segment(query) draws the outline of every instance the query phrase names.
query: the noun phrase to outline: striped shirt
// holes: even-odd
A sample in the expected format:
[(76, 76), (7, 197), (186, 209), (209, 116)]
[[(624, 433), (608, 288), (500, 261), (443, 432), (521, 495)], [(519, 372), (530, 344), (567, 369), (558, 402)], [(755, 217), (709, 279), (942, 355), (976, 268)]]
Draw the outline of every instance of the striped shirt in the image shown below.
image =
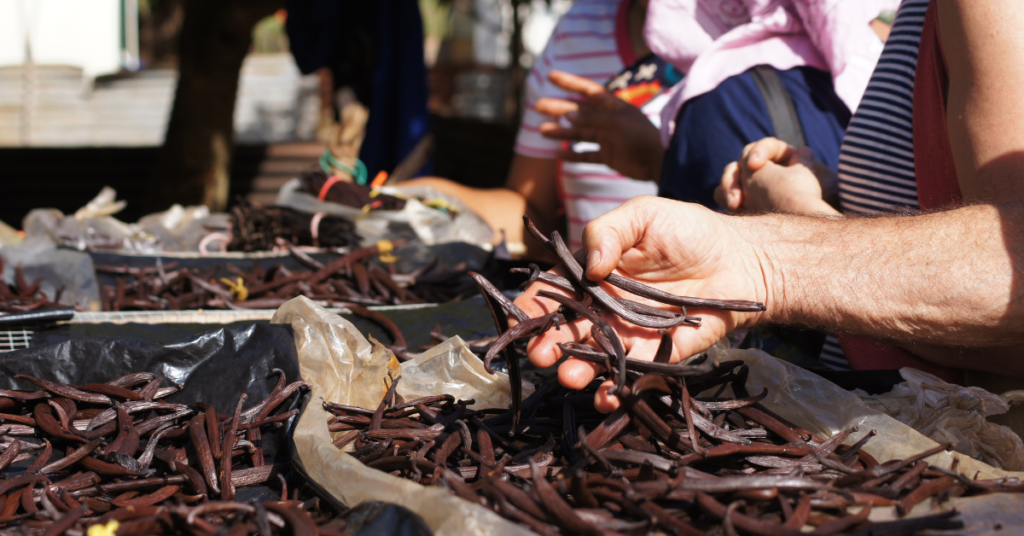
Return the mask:
[[(841, 206), (845, 213), (874, 214), (896, 212), (911, 213), (919, 211), (914, 165), (912, 116), (913, 92), (919, 45), (929, 0), (904, 0), (900, 6), (889, 36), (860, 104), (847, 129), (840, 153), (838, 170)], [(834, 334), (828, 336), (820, 359), (823, 364), (842, 371), (850, 368)]]
[[(544, 51), (536, 61), (526, 83), (525, 108), (515, 148), (515, 153), (530, 157), (555, 159), (564, 142), (543, 137), (539, 131), (540, 124), (553, 119), (535, 110), (536, 101), (545, 97), (579, 101), (579, 95), (563, 90), (548, 80), (548, 74), (554, 70), (572, 73), (604, 85), (637, 60), (628, 34), (628, 10), (633, 0), (577, 0), (559, 21)], [(572, 248), (581, 247), (582, 229), (589, 221), (617, 207), (630, 198), (640, 195), (657, 195), (657, 184), (652, 181), (637, 181), (624, 176), (604, 165), (562, 162), (559, 169), (558, 188), (568, 224), (568, 239)], [(640, 108), (656, 126), (660, 128), (660, 111), (668, 99), (663, 93)], [(590, 143), (576, 143), (571, 147), (578, 152), (597, 150), (598, 145)]]

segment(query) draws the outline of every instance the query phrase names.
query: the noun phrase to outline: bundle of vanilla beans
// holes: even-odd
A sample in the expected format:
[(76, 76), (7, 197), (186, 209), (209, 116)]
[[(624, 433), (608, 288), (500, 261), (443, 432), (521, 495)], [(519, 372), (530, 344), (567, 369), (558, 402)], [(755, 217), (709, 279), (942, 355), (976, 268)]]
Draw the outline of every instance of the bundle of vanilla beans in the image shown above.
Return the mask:
[(285, 207), (273, 206), (264, 208), (244, 200), (231, 209), (230, 217), (231, 225), (231, 239), (227, 246), (228, 251), (266, 251), (275, 249), (278, 239), (283, 239), (295, 245), (329, 248), (354, 247), (358, 245), (361, 240), (352, 221), (341, 216), (328, 214), (309, 214)]
[[(487, 508), (539, 534), (756, 534), (770, 536), (799, 536), (809, 526), (812, 534), (908, 535), (923, 531), (961, 528), (954, 511), (920, 517), (903, 517), (918, 504), (999, 491), (1024, 491), (1018, 482), (976, 480), (929, 464), (923, 459), (951, 448), (948, 443), (911, 457), (880, 464), (862, 448), (876, 432), (848, 429), (826, 439), (789, 423), (759, 403), (769, 394), (747, 392), (748, 367), (739, 360), (713, 365), (702, 354), (671, 365), (672, 338), (663, 330), (661, 345), (651, 361), (626, 358), (620, 338), (604, 318), (614, 314), (642, 327), (699, 329), (700, 319), (687, 315), (686, 307), (750, 311), (764, 309), (760, 303), (676, 297), (615, 275), (605, 282), (641, 297), (682, 308), (676, 313), (612, 295), (583, 277), (583, 270), (556, 233), (549, 238), (533, 233), (563, 260), (569, 279), (532, 269), (529, 285), (539, 280), (563, 291), (541, 293), (561, 304), (560, 310), (539, 318), (530, 318), (481, 277), (476, 278), (491, 307), (499, 334), (486, 348), (485, 367), (500, 355), (507, 360), (513, 392), (512, 408), (470, 409), (471, 402), (444, 395), (404, 401), (396, 393), (400, 378), (394, 380), (379, 407), (371, 409), (324, 402), (337, 447), (346, 449), (364, 464), (419, 483), (444, 486), (459, 497)], [(599, 379), (582, 391), (568, 390), (551, 379), (520, 404), (519, 342), (579, 318), (591, 320), (593, 345), (561, 344), (565, 354), (604, 365), (604, 376), (612, 381), (622, 406), (607, 416), (596, 411), (593, 402)], [(877, 524), (867, 519), (873, 507), (892, 507), (901, 519)], [(518, 320), (510, 329), (509, 316)]]
[[(283, 426), (298, 410), (283, 411), (288, 402), (309, 386), (304, 382), (287, 383), (283, 371), (275, 370), (280, 376), (275, 389), (263, 401), (248, 401), (243, 393), (231, 414), (218, 413), (209, 403), (185, 405), (164, 400), (181, 388), (151, 373), (135, 373), (103, 383), (68, 385), (26, 376), (18, 376), (31, 390), (0, 390), (0, 533), (83, 534), (96, 524), (117, 535), (156, 534), (342, 534), (345, 525), (315, 498), (300, 501), (297, 488), (289, 496), (286, 476), (291, 473), (288, 465), (266, 463), (261, 438), (270, 428)], [(279, 500), (244, 501), (236, 497), (256, 485), (280, 490)]]
[(277, 243), (288, 250), (307, 270), (292, 270), (280, 264), (267, 269), (255, 262), (247, 272), (229, 264), (225, 265), (232, 277), (216, 277), (220, 267), (205, 270), (178, 268), (176, 263), (158, 263), (151, 267), (140, 268), (124, 266), (95, 265), (97, 272), (117, 275), (115, 285), (100, 284), (102, 308), (108, 311), (140, 310), (225, 309), (274, 309), (296, 296), (303, 295), (325, 306), (414, 304), (419, 303), (441, 303), (457, 301), (476, 292), (473, 282), (467, 278), (464, 264), (440, 270), (434, 262), (407, 274), (395, 273), (392, 263), (377, 263), (375, 257), (386, 257), (392, 248), (401, 246), (405, 241), (399, 240), (353, 250), (326, 263), (322, 263), (305, 254), (288, 241), (278, 238)]
[[(52, 299), (40, 289), (43, 277), (37, 278), (30, 283), (26, 278), (20, 263), (15, 269), (14, 283), (10, 284), (0, 280), (0, 312), (7, 313), (19, 313), (37, 310), (49, 306), (58, 306), (63, 291), (63, 287), (57, 290)], [(4, 269), (4, 261), (0, 257), (0, 274)]]
[(320, 199), (364, 210), (402, 210), (405, 206), (406, 200), (374, 190), (369, 185), (360, 185), (350, 181), (334, 180), (321, 170), (312, 170), (299, 175), (301, 190)]

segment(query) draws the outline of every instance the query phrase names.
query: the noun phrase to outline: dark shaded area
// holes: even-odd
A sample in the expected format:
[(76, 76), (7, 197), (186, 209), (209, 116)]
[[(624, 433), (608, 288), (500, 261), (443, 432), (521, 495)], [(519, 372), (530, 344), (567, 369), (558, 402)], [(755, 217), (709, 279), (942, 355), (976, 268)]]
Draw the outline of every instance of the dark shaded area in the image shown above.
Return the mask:
[(434, 115), (431, 120), (436, 143), (436, 149), (434, 155), (434, 174), (468, 186), (480, 188), (494, 188), (503, 186), (508, 175), (513, 156), (513, 152), (518, 126), (454, 117), (442, 117)]
[[(366, 166), (371, 178), (381, 171), (391, 172), (429, 131), (427, 73), (423, 58), (423, 23), (416, 0), (378, 0), (374, 2), (339, 2), (335, 0), (303, 0), (288, 2), (287, 28), (290, 48), (298, 66), (303, 74), (310, 74), (322, 68), (330, 69), (334, 92), (345, 86), (353, 88), (359, 101), (368, 108), (370, 114), (359, 156)], [(426, 163), (421, 172), (430, 174), (430, 164)]]
[(214, 2), (199, 0), (184, 0), (184, 16), (179, 43), (179, 77), (163, 146), (157, 155), (153, 182), (148, 193), (147, 204), (150, 212), (161, 210), (168, 201), (186, 204), (204, 204), (215, 210), (223, 210), (231, 198), (229, 188), (231, 152), (234, 147), (233, 117), (241, 67), (252, 41), (252, 28), (259, 20), (284, 6), (284, 0), (237, 0)]
[[(94, 197), (105, 184), (115, 188), (119, 198), (128, 201), (127, 207), (115, 217), (126, 222), (134, 222), (146, 214), (144, 204), (154, 179), (153, 170), (159, 148), (153, 147), (84, 148), (0, 148), (0, 177), (5, 187), (5, 195), (0, 197), (0, 220), (19, 229), (23, 218), (32, 208), (54, 207), (69, 215)], [(473, 187), (492, 188), (504, 185), (512, 159), (516, 127), (467, 119), (432, 116), (436, 147), (434, 158), (435, 174)], [(234, 205), (239, 197), (248, 196), (261, 188), (255, 181), (272, 158), (270, 145), (237, 145), (232, 152), (229, 202)], [(170, 201), (160, 209), (170, 208)]]
[[(431, 340), (429, 333), (435, 326), (440, 325), (445, 336), (459, 335), (467, 341), (494, 335), (493, 323), (480, 295), (461, 302), (431, 306), (381, 311), (383, 315), (395, 322), (406, 337), (411, 350), (437, 342)], [(79, 323), (64, 324), (45, 329), (36, 329), (32, 339), (32, 350), (47, 345), (85, 338), (106, 338), (150, 344), (168, 344), (219, 329), (235, 329), (254, 324), (251, 320), (226, 325), (177, 323), (151, 324), (129, 323), (124, 324), (102, 323), (93, 324)], [(386, 343), (392, 343), (390, 335), (378, 324), (355, 315), (343, 314), (344, 318), (354, 324), (361, 333)], [(259, 321), (262, 329), (291, 341), (290, 328)], [(4, 362), (5, 357), (0, 357), (0, 363)]]
[[(145, 215), (144, 203), (153, 179), (153, 167), (159, 149), (155, 147), (103, 148), (0, 148), (0, 176), (5, 188), (5, 195), (0, 197), (0, 220), (19, 229), (23, 218), (32, 208), (49, 207), (58, 208), (66, 214), (71, 214), (98, 194), (103, 186), (108, 185), (117, 190), (119, 199), (127, 200), (128, 204), (124, 211), (115, 216), (123, 221), (133, 222)], [(230, 199), (248, 194), (259, 171), (260, 164), (266, 157), (267, 145), (237, 146), (233, 153)]]
[(848, 371), (822, 370), (814, 370), (813, 372), (847, 390), (861, 389), (873, 395), (887, 393), (896, 385), (905, 381), (898, 370), (870, 370)]
[(388, 503), (369, 501), (360, 504), (349, 511), (346, 515), (348, 523), (345, 531), (356, 536), (365, 536), (385, 534), (400, 536), (428, 536), (432, 534), (422, 519), (414, 513), (404, 507)]

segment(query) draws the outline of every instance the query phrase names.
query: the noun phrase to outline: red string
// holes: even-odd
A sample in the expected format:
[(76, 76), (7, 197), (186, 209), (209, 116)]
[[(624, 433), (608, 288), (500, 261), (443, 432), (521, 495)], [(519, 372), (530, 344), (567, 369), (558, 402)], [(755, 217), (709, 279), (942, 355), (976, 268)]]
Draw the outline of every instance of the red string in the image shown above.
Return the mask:
[(340, 176), (334, 175), (329, 178), (324, 184), (321, 189), (318, 195), (318, 199), (321, 201), (324, 201), (327, 194), (332, 185), (342, 180)]

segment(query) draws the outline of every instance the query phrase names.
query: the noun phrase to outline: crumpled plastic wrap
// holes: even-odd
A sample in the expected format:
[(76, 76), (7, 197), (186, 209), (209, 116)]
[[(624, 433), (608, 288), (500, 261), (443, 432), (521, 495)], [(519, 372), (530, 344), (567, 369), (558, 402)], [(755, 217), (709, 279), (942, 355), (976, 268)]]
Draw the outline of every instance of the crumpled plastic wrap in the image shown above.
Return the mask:
[[(481, 360), (474, 355), (463, 340), (457, 335), (425, 352), (418, 357), (401, 365), (402, 378), (398, 390), (406, 400), (445, 393), (463, 400), (475, 399), (475, 403), (468, 406), (472, 408), (495, 408), (510, 407), (511, 399), (507, 375), (501, 373), (493, 375), (487, 373)], [(523, 394), (524, 398), (533, 392), (534, 386), (524, 381)]]
[[(718, 344), (709, 353), (716, 362), (742, 360), (750, 367), (747, 387), (752, 395), (767, 387), (769, 396), (761, 402), (769, 409), (797, 425), (825, 437), (854, 426), (859, 428), (846, 442), (851, 444), (873, 429), (879, 433), (862, 448), (881, 463), (894, 459), (903, 459), (934, 447), (937, 443), (903, 423), (869, 406), (855, 394), (821, 378), (813, 373), (772, 357), (759, 350), (733, 350)], [(960, 534), (966, 536), (978, 536), (998, 533), (1006, 534), (1024, 531), (1024, 494), (993, 494), (975, 497), (953, 499), (939, 506), (938, 510), (958, 509), (965, 526), (961, 531), (942, 534)], [(931, 464), (948, 469), (954, 458), (959, 458), (958, 472), (982, 479), (1005, 478), (1024, 478), (1024, 473), (1005, 471), (956, 452), (944, 452), (925, 459)], [(880, 521), (896, 518), (892, 507), (873, 508), (870, 519)], [(936, 512), (929, 500), (912, 509), (911, 517)]]
[[(381, 385), (393, 357), (391, 352), (364, 339), (351, 324), (303, 297), (298, 297), (284, 304), (275, 315), (271, 323), (291, 324), (299, 358), (300, 375), (312, 386), (310, 401), (302, 413), (293, 435), (295, 452), (302, 467), (323, 489), (350, 507), (365, 501), (381, 501), (399, 504), (420, 515), (436, 536), (463, 535), (525, 536), (532, 534), (484, 508), (458, 498), (439, 488), (429, 488), (365, 466), (333, 445), (327, 424), (328, 414), (321, 406), (323, 400), (375, 408), (382, 396)], [(449, 350), (427, 358), (409, 370), (410, 378), (436, 366), (442, 369), (448, 360), (442, 358), (457, 353)], [(413, 396), (402, 392), (403, 378), (398, 391), (405, 397)], [(452, 372), (451, 377), (469, 379)]]
[(26, 279), (30, 282), (42, 276), (40, 290), (46, 294), (53, 301), (59, 288), (64, 288), (59, 303), (74, 306), (81, 311), (98, 311), (100, 307), (99, 290), (92, 261), (88, 254), (58, 248), (49, 238), (34, 237), (23, 242), (3, 247), (0, 251), (4, 264), (1, 278), (8, 283), (14, 282), (16, 267), (21, 264)]
[(930, 374), (912, 368), (902, 368), (900, 373), (906, 382), (899, 384), (889, 393), (874, 395), (857, 392), (867, 405), (904, 423), (937, 442), (954, 442), (956, 450), (973, 458), (982, 460), (998, 468), (1017, 471), (1024, 469), (1024, 444), (1019, 436), (1008, 427), (990, 422), (985, 417), (1006, 413), (1010, 406), (999, 396), (979, 387), (965, 387), (948, 383)]
[(376, 408), (387, 389), (383, 384), (389, 372), (397, 372), (397, 359), (393, 365), (394, 354), (379, 344), (372, 344), (363, 337), (350, 322), (303, 297), (298, 297), (287, 302), (279, 308), (271, 320), (271, 324), (286, 324), (292, 327), (303, 379), (308, 378), (320, 389), (314, 388), (313, 401), (324, 400), (363, 407)]
[[(333, 214), (345, 217), (355, 222), (358, 233), (362, 236), (364, 246), (375, 244), (379, 240), (390, 239), (396, 236), (396, 226), (408, 226), (419, 240), (428, 245), (456, 242), (464, 242), (482, 247), (490, 244), (494, 236), (494, 231), (466, 205), (457, 199), (443, 194), (432, 188), (421, 186), (401, 187), (385, 187), (380, 190), (385, 193), (407, 198), (404, 210), (376, 210), (365, 212), (360, 209), (336, 203), (320, 201), (317, 197), (301, 191), (299, 179), (293, 179), (280, 188), (275, 205), (289, 207), (304, 212)], [(439, 199), (457, 208), (459, 212), (454, 218), (443, 212), (426, 206), (419, 202), (416, 198)]]
[(174, 205), (165, 211), (145, 216), (136, 223), (124, 223), (113, 216), (125, 207), (126, 201), (116, 201), (116, 190), (105, 186), (97, 196), (73, 215), (67, 217), (57, 209), (35, 209), (24, 218), (23, 226), (28, 238), (46, 237), (63, 246), (80, 250), (116, 250), (146, 253), (198, 251), (201, 240), (214, 230), (227, 230), (230, 216), (222, 213), (211, 214), (207, 207)]
[(23, 238), (14, 228), (4, 222), (0, 221), (0, 248), (22, 242)]

